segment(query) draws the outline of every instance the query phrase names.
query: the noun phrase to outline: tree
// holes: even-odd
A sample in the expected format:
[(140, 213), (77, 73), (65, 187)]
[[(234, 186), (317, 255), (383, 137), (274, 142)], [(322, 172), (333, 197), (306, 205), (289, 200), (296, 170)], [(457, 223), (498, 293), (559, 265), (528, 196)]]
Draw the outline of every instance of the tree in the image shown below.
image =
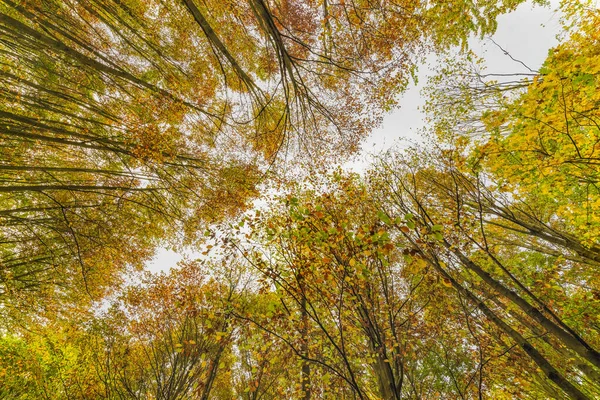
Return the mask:
[[(517, 83), (488, 82), (484, 73), (467, 73), (449, 68), (450, 78), (435, 80), (455, 89), (437, 97), (433, 88), (431, 103), (435, 135), (442, 143), (435, 156), (445, 161), (438, 163), (426, 163), (431, 172), (418, 174), (419, 180), (433, 183), (431, 191), (443, 191), (449, 213), (445, 218), (455, 236), (452, 241), (443, 235), (444, 244), (454, 246), (457, 236), (472, 243), (490, 264), (466, 259), (464, 251), (452, 251), (461, 264), (493, 287), (496, 296), (503, 296), (534, 321), (529, 321), (505, 304), (501, 308), (511, 313), (535, 335), (542, 335), (541, 347), (548, 346), (573, 363), (567, 373), (574, 371), (585, 394), (572, 392), (571, 397), (597, 396), (598, 360), (597, 324), (587, 311), (597, 309), (595, 270), (598, 255), (597, 236), (594, 228), (596, 193), (593, 155), (597, 140), (597, 110), (592, 106), (596, 92), (590, 88), (597, 76), (594, 66), (596, 40), (593, 27), (598, 24), (598, 11), (581, 4), (566, 2), (563, 8), (572, 24), (566, 27), (570, 36), (552, 51), (539, 72), (531, 70), (530, 77)], [(464, 105), (448, 118), (443, 115), (451, 103)], [(581, 358), (566, 356), (566, 352), (576, 353)], [(493, 274), (503, 278), (495, 282)]]
[[(473, 188), (486, 187), (482, 182), (474, 183), (444, 164), (436, 168), (397, 159), (396, 162), (384, 164), (380, 170), (386, 181), (379, 178), (374, 180), (380, 191), (378, 203), (390, 215), (411, 215), (411, 222), (408, 228), (398, 227), (411, 242), (415, 252), (428, 263), (444, 281), (478, 308), (480, 312), (524, 350), (549, 378), (573, 398), (588, 398), (585, 394), (568, 382), (564, 372), (559, 372), (522, 332), (523, 327), (518, 327), (525, 322), (525, 328), (533, 330), (532, 337), (541, 334), (552, 341), (556, 341), (573, 353), (570, 359), (578, 364), (576, 353), (586, 361), (582, 362), (585, 373), (592, 383), (597, 362), (596, 335), (590, 331), (587, 339), (568, 322), (564, 321), (551, 305), (556, 301), (530, 283), (534, 280), (542, 282), (539, 278), (545, 271), (544, 266), (547, 261), (536, 252), (503, 242), (504, 232), (497, 230), (499, 224), (501, 230), (506, 229), (500, 221), (488, 218), (485, 211), (490, 197), (484, 197)], [(561, 301), (572, 306), (578, 303), (576, 295), (572, 300), (563, 291)], [(569, 268), (571, 263), (559, 260), (552, 260), (560, 268)], [(473, 198), (463, 191), (465, 187), (474, 191)], [(551, 352), (544, 341), (538, 341), (540, 346)], [(543, 265), (527, 264), (541, 260), (545, 260)], [(510, 316), (507, 322), (501, 314), (506, 312)], [(562, 285), (569, 284), (567, 280), (560, 280)], [(486, 299), (494, 300), (490, 305), (486, 304)], [(444, 160), (438, 155), (431, 159)], [(595, 391), (593, 385), (586, 390)]]
[(231, 396), (230, 380), (224, 372), (232, 363), (231, 345), (236, 327), (233, 323), (229, 309), (229, 304), (237, 294), (235, 286), (226, 286), (208, 277), (202, 266), (197, 263), (188, 263), (167, 275), (151, 276), (139, 286), (130, 288), (111, 307), (110, 311), (95, 323), (98, 327), (105, 353), (98, 357), (96, 366), (111, 398), (144, 399), (150, 397), (158, 399), (212, 399), (215, 391), (221, 398)]
[[(595, 185), (597, 173), (594, 157), (598, 134), (597, 94), (594, 88), (598, 79), (597, 62), (597, 39), (594, 32), (599, 20), (598, 11), (585, 3), (565, 2), (562, 8), (565, 26), (564, 39), (557, 47), (551, 50), (543, 66), (537, 71), (532, 68), (521, 81), (496, 81), (493, 76), (463, 60), (446, 67), (432, 82), (429, 106), (432, 128), (439, 139), (446, 143), (453, 140), (458, 143), (457, 150), (471, 155), (464, 160), (464, 167), (479, 170), (497, 184), (499, 189), (528, 204), (537, 203), (546, 215), (529, 215), (527, 230), (538, 231), (547, 238), (569, 246), (593, 262), (598, 250), (594, 218), (597, 212), (594, 200), (598, 195)], [(560, 215), (560, 219), (553, 222), (545, 221), (550, 214)], [(521, 208), (521, 218), (527, 214), (527, 210)], [(571, 207), (578, 203), (585, 207)], [(452, 107), (458, 112), (449, 112)]]
[[(415, 257), (414, 251), (401, 235), (395, 234), (392, 220), (376, 207), (366, 186), (355, 176), (347, 176), (338, 172), (305, 187), (296, 187), (273, 204), (271, 212), (248, 219), (252, 243), (241, 247), (250, 263), (258, 272), (263, 291), (280, 300), (263, 319), (252, 315), (245, 318), (289, 347), (298, 359), (299, 398), (356, 396), (363, 399), (378, 398), (391, 399), (436, 397), (469, 397), (486, 391), (480, 370), (488, 363), (493, 364), (490, 346), (467, 329), (470, 317), (464, 315), (461, 298), (447, 295), (447, 289), (432, 273), (426, 262)], [(480, 348), (480, 358), (473, 360), (471, 346)]]
[(0, 378), (2, 382), (0, 389), (0, 398), (24, 400), (43, 399), (48, 400), (68, 398), (77, 399), (104, 398), (105, 391), (103, 383), (93, 368), (95, 356), (103, 350), (94, 344), (96, 337), (80, 327), (88, 321), (80, 315), (72, 315), (70, 320), (57, 319), (45, 326), (37, 326), (33, 329), (22, 329), (9, 334), (3, 333), (0, 339)]
[[(223, 398), (263, 399), (550, 398), (586, 399), (600, 397), (600, 301), (595, 154), (597, 143), (598, 11), (565, 1), (564, 7), (574, 25), (543, 66), (511, 81), (488, 81), (468, 54), (443, 66), (430, 91), (431, 145), (382, 155), (363, 177), (329, 169), (332, 158), (351, 154), (408, 83), (422, 54), (465, 44), (469, 33), (493, 33), (496, 16), (517, 7), (520, 1), (356, 2), (250, 0), (243, 2), (56, 0), (0, 1), (1, 102), (0, 107), (0, 312), (4, 318), (0, 333), (0, 398), (202, 399)], [(159, 243), (203, 247), (202, 260), (184, 262), (167, 274), (124, 275), (141, 268)], [(301, 183), (285, 183), (279, 175), (291, 159), (304, 157), (326, 166)], [(259, 193), (264, 177), (275, 177), (283, 193), (267, 200), (269, 210), (239, 215)]]
[[(187, 241), (197, 238), (197, 225), (215, 221), (244, 209), (250, 199), (257, 195), (256, 186), (266, 169), (288, 151), (313, 157), (351, 153), (406, 86), (417, 59), (427, 48), (440, 49), (465, 40), (471, 32), (492, 33), (495, 17), (516, 7), (518, 1), (479, 1), (463, 13), (462, 2), (419, 3), (410, 1), (342, 3), (303, 1), (270, 2), (255, 0), (245, 2), (145, 1), (72, 0), (20, 1), (4, 0), (0, 6), (2, 105), (0, 109), (0, 172), (1, 176), (0, 253), (4, 264), (0, 294), (4, 310), (20, 310), (30, 303), (37, 312), (46, 299), (63, 295), (62, 305), (84, 292), (97, 300), (128, 265), (141, 265), (164, 238), (181, 244), (178, 234), (185, 231)], [(441, 10), (454, 22), (451, 29), (436, 17)], [(117, 244), (131, 242), (127, 252)]]

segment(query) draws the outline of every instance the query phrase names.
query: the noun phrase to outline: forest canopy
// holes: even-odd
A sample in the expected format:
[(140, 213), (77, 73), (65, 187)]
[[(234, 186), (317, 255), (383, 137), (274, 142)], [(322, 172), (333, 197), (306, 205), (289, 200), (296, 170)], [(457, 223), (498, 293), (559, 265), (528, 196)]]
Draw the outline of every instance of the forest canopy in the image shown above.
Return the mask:
[[(0, 0), (0, 399), (484, 399), (589, 399), (600, 398), (600, 158), (600, 11), (590, 2), (564, 0), (560, 6), (564, 31), (542, 65), (525, 73), (488, 74), (469, 46), (469, 38), (494, 34), (499, 16), (515, 10), (522, 0), (349, 1), (275, 0), (218, 1), (180, 0)], [(424, 86), (427, 100), (423, 144), (376, 154), (366, 171), (353, 173), (340, 166), (402, 101), (402, 93), (416, 81), (416, 72), (428, 55), (436, 55), (436, 72)], [(194, 250), (198, 255), (155, 274), (146, 270), (147, 262), (163, 247)]]

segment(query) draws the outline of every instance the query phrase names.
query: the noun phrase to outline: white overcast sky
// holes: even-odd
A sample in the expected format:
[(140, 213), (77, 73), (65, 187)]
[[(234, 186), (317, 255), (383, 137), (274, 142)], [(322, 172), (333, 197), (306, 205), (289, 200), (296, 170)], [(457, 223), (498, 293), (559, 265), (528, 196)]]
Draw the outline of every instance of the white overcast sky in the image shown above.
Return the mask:
[[(560, 15), (555, 11), (559, 5), (557, 0), (551, 0), (551, 5), (547, 7), (533, 6), (530, 1), (520, 5), (514, 12), (499, 17), (497, 33), (491, 38), (513, 57), (523, 62), (534, 70), (539, 68), (545, 59), (549, 49), (557, 44), (556, 36), (560, 31)], [(374, 131), (365, 141), (362, 147), (362, 151), (355, 160), (347, 164), (349, 168), (359, 171), (369, 164), (370, 154), (378, 153), (389, 148), (394, 145), (401, 145), (420, 140), (417, 130), (423, 126), (423, 114), (418, 109), (424, 105), (425, 99), (419, 95), (432, 71), (428, 65), (420, 65), (419, 70), (418, 86), (411, 86), (402, 96), (400, 100), (400, 108), (385, 117), (382, 126)], [(488, 73), (528, 72), (524, 67), (513, 61), (489, 40), (476, 38), (472, 38), (469, 42), (470, 47), (478, 56), (483, 57), (486, 61)], [(435, 58), (430, 56), (428, 64), (435, 63)]]
[[(550, 7), (534, 6), (529, 2), (520, 5), (516, 11), (498, 18), (498, 28), (493, 40), (514, 57), (534, 69), (538, 69), (546, 58), (548, 50), (557, 44), (556, 36), (560, 31), (559, 15), (555, 10), (558, 6), (558, 1), (552, 0)], [(361, 152), (354, 161), (345, 165), (354, 170), (362, 170), (369, 162), (370, 154), (377, 153), (403, 142), (418, 141), (417, 130), (423, 126), (423, 117), (418, 108), (424, 105), (424, 100), (420, 95), (420, 91), (427, 82), (427, 78), (431, 72), (427, 65), (421, 65), (419, 69), (419, 85), (410, 87), (400, 98), (400, 108), (386, 116), (381, 127), (375, 130), (364, 142)], [(526, 72), (523, 67), (513, 61), (491, 42), (474, 38), (468, 42), (475, 53), (486, 60), (488, 73), (515, 72)], [(153, 260), (146, 265), (149, 270), (155, 272), (169, 269), (182, 259), (181, 254), (165, 249), (159, 249)], [(429, 62), (436, 62), (433, 58)]]

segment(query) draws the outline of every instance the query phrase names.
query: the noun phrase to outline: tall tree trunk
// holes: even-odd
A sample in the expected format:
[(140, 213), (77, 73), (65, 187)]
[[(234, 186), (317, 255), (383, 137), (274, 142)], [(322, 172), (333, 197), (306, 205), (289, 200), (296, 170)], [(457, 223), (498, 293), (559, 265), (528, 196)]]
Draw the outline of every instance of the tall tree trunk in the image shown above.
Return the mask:
[(441, 266), (436, 258), (424, 255), (426, 259), (442, 277), (448, 280), (454, 288), (475, 304), (476, 307), (493, 323), (515, 341), (543, 372), (547, 378), (553, 382), (571, 398), (577, 400), (589, 400), (589, 398), (570, 382), (554, 367), (550, 363), (534, 346), (517, 331), (511, 327), (498, 316), (481, 300), (473, 293), (460, 284), (448, 273)]
[(539, 323), (542, 327), (555, 336), (566, 346), (587, 360), (595, 366), (600, 368), (600, 354), (579, 336), (575, 337), (564, 330), (548, 318), (535, 307), (529, 303), (515, 292), (496, 280), (487, 272), (457, 249), (452, 247), (450, 243), (444, 240), (444, 246), (455, 255), (465, 267), (476, 274), (496, 291), (511, 301), (516, 305), (525, 313)]

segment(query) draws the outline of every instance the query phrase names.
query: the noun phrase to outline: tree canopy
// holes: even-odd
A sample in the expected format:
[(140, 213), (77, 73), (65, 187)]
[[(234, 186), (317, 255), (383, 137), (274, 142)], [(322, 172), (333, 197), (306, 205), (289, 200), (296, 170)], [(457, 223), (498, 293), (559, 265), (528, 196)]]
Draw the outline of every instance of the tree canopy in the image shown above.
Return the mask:
[[(561, 6), (565, 31), (541, 67), (521, 74), (487, 75), (468, 46), (468, 37), (494, 34), (497, 16), (515, 10), (521, 0), (381, 1), (267, 0), (228, 1), (164, 0), (0, 0), (0, 398), (5, 399), (482, 399), (592, 399), (600, 397), (600, 195), (596, 152), (600, 150), (600, 12), (589, 3), (566, 0)], [(339, 166), (402, 100), (426, 54), (438, 54), (438, 73), (426, 83), (426, 143), (375, 155), (371, 166), (359, 175)], [(143, 271), (158, 247), (192, 248), (200, 255), (158, 274)]]

